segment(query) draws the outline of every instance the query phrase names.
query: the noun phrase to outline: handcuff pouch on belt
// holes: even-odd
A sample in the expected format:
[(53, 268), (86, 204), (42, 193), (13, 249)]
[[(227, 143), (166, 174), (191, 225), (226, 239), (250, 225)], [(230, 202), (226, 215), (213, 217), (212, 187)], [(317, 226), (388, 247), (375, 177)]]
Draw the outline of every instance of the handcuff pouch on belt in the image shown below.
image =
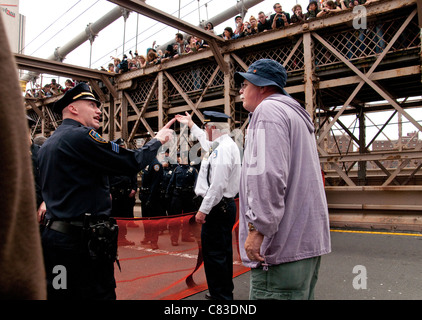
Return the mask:
[(110, 192), (112, 195), (113, 199), (117, 200), (118, 199), (127, 199), (129, 196), (131, 192), (131, 188), (122, 188), (116, 187), (112, 186), (114, 187), (110, 187)]
[(103, 260), (112, 262), (116, 261), (120, 270), (117, 248), (118, 250), (118, 226), (115, 219), (108, 217), (103, 220), (93, 220), (90, 214), (86, 213), (84, 218), (83, 229), (83, 236), (87, 243), (90, 256), (93, 260)]
[[(229, 202), (234, 199), (232, 198), (227, 198), (223, 197), (221, 201), (216, 205), (212, 208), (215, 209), (216, 209), (225, 213), (227, 212)], [(200, 207), (202, 202), (204, 198), (201, 196), (196, 196), (193, 198), (194, 204), (199, 207)]]
[(223, 197), (221, 201), (213, 208), (215, 208), (225, 213), (226, 213), (228, 208), (228, 204), (230, 200), (231, 199), (227, 198)]

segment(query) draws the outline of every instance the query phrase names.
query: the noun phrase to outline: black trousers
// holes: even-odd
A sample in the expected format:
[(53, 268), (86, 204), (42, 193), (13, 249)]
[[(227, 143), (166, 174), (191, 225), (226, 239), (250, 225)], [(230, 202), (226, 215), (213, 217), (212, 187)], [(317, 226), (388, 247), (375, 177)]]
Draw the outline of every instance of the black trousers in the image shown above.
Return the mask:
[(217, 208), (213, 208), (206, 218), (205, 222), (202, 226), (201, 238), (205, 272), (210, 295), (215, 299), (220, 300), (233, 300), (233, 261), (232, 238), (232, 229), (234, 225), (236, 217), (236, 205), (233, 199), (227, 203), (226, 211)]
[[(169, 216), (177, 215), (185, 213), (194, 213), (197, 209), (194, 203), (193, 199), (195, 194), (191, 192), (183, 192), (175, 191), (172, 196), (168, 212)], [(178, 242), (179, 237), (180, 229), (182, 229), (182, 241), (191, 238), (190, 228), (187, 220), (182, 224), (181, 220), (177, 219), (171, 219), (169, 223), (169, 229), (172, 243)]]
[(193, 199), (195, 195), (193, 192), (175, 192), (172, 196), (169, 209), (169, 215), (176, 215), (184, 213), (192, 213), (197, 211), (198, 209), (195, 204), (193, 200)]
[[(150, 218), (153, 217), (165, 216), (166, 215), (164, 207), (162, 203), (161, 204), (161, 199), (160, 194), (155, 194), (151, 197), (149, 193), (143, 194), (141, 193), (139, 197), (141, 201), (142, 217)], [(151, 241), (151, 243), (157, 243), (159, 236), (160, 226), (159, 221), (149, 220), (143, 220), (144, 228), (144, 241)]]
[(43, 231), (42, 236), (42, 242), (47, 285), (47, 300), (116, 300), (115, 288), (116, 286), (114, 275), (114, 263), (106, 260), (93, 260), (90, 256), (87, 243), (82, 240), (82, 235), (77, 234), (73, 235), (61, 233), (46, 227)]

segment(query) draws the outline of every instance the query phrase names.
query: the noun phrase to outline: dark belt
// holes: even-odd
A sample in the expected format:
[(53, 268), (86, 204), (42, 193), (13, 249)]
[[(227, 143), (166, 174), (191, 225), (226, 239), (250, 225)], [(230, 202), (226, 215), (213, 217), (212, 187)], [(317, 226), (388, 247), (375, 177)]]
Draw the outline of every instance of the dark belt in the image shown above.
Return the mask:
[(192, 187), (175, 187), (175, 191), (178, 191), (182, 193), (190, 193), (194, 191), (194, 188)]
[[(221, 201), (216, 205), (213, 207), (216, 208), (221, 207), (225, 205), (226, 205), (232, 201), (234, 201), (234, 199), (232, 196), (231, 198), (223, 197)], [(204, 198), (201, 196), (196, 196), (194, 200), (200, 205), (202, 202)]]
[(229, 198), (223, 197), (219, 204), (224, 203), (226, 204), (232, 201), (234, 201), (234, 198), (233, 197)]
[(229, 198), (223, 197), (221, 201), (220, 201), (218, 205), (224, 204), (226, 205), (231, 202), (235, 200), (234, 199), (233, 197)]
[(79, 235), (82, 233), (83, 229), (83, 222), (79, 221), (72, 221), (68, 222), (59, 220), (47, 220), (45, 227), (52, 230), (62, 233), (72, 235)]

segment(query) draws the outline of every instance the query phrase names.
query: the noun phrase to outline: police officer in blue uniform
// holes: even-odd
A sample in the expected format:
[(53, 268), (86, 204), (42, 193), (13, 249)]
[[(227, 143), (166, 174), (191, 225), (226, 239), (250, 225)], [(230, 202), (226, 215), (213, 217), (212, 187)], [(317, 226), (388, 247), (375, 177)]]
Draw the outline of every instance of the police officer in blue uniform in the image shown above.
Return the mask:
[[(188, 157), (187, 152), (180, 154), (179, 161), (179, 165), (174, 170), (167, 189), (167, 194), (171, 196), (169, 212), (169, 215), (178, 215), (184, 213), (188, 213), (195, 212), (197, 209), (194, 202), (195, 193), (194, 192), (194, 188), (198, 175), (198, 171), (192, 166), (188, 164)], [(176, 221), (171, 221), (169, 225), (172, 246), (178, 246), (178, 241), (180, 228), (181, 224)], [(182, 225), (182, 241), (186, 242), (190, 242), (194, 241), (191, 237), (188, 225)]]
[(155, 157), (160, 146), (168, 140), (173, 132), (170, 127), (174, 120), (170, 121), (153, 139), (140, 149), (132, 150), (121, 148), (116, 144), (105, 140), (96, 132), (100, 126), (101, 112), (99, 108), (100, 104), (87, 84), (81, 83), (66, 92), (64, 96), (54, 104), (53, 111), (62, 114), (63, 122), (41, 148), (38, 155), (42, 193), (46, 206), (45, 227), (42, 234), (42, 240), (47, 286), (48, 299), (115, 299), (114, 263), (116, 256), (117, 239), (115, 222), (109, 218), (111, 211), (111, 201), (108, 175), (135, 174), (147, 165)]
[(163, 176), (160, 184), (161, 200), (166, 216), (168, 212), (168, 211), (170, 207), (170, 202), (168, 197), (166, 197), (167, 188), (168, 188), (174, 168), (173, 167), (167, 159), (164, 159), (161, 164), (162, 164), (163, 170)]
[[(112, 208), (111, 217), (134, 218), (135, 195), (138, 188), (137, 183), (137, 174), (133, 174), (131, 175), (109, 175), (110, 191), (112, 198)], [(131, 223), (136, 226), (131, 220), (121, 220), (119, 224), (119, 230), (118, 245), (134, 245), (135, 243), (126, 239), (127, 231), (127, 226)], [(121, 148), (125, 148), (124, 140), (121, 138), (112, 141), (115, 143)]]
[[(156, 157), (148, 166), (141, 171), (141, 186), (139, 192), (139, 198), (141, 201), (142, 217), (147, 218), (157, 217), (166, 215), (161, 200), (161, 192), (160, 187), (163, 176), (163, 167)], [(158, 249), (159, 220), (144, 220), (144, 238), (141, 242), (141, 244), (146, 244), (150, 243), (153, 250)]]

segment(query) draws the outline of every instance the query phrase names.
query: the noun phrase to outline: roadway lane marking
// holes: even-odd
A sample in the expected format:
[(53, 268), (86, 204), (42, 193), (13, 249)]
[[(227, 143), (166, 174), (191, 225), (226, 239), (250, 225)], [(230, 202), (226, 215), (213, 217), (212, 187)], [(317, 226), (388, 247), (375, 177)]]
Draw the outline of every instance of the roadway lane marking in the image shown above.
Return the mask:
[(369, 234), (373, 234), (390, 235), (394, 235), (411, 236), (422, 237), (422, 234), (410, 233), (403, 233), (385, 232), (366, 231), (362, 231), (344, 230), (336, 230), (330, 229), (331, 232), (335, 232), (350, 233), (356, 233)]

